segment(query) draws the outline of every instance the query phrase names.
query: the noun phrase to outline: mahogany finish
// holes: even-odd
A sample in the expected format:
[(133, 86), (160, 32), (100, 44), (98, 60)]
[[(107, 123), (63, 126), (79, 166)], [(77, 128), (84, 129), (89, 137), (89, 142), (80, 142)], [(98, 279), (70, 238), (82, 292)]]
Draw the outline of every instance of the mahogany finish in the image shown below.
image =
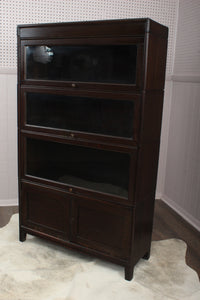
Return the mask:
[(129, 19), (127, 20), (99, 21), (18, 26), (18, 134), (19, 156), (19, 194), (20, 240), (25, 241), (27, 233), (39, 236), (61, 244), (65, 247), (72, 248), (116, 263), (125, 267), (125, 279), (132, 280), (134, 267), (140, 258), (149, 259), (150, 251), (159, 150), (164, 88), (168, 28), (149, 19)]

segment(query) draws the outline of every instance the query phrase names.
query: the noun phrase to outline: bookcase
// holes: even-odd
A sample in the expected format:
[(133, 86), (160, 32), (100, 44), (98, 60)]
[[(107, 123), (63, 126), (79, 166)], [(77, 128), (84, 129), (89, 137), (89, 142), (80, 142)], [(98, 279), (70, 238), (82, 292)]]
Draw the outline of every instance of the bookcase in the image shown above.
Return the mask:
[(123, 266), (125, 270), (125, 279), (132, 280), (134, 267), (140, 258), (149, 259), (151, 239), (160, 138), (164, 89), (168, 29), (150, 19), (127, 19), (125, 20), (113, 20), (48, 24), (19, 25), (17, 30), (18, 36), (18, 146), (19, 168), (19, 197), (20, 241), (25, 241), (27, 234), (35, 235), (60, 244), (67, 248), (78, 250)]

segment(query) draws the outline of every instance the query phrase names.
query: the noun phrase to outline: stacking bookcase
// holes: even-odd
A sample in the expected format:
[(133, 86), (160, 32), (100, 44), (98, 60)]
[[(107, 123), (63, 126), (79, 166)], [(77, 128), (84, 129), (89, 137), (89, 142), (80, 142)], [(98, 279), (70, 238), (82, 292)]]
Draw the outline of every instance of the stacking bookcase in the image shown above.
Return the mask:
[(27, 233), (45, 238), (69, 248), (78, 250), (121, 265), (125, 268), (125, 279), (132, 280), (134, 267), (140, 258), (149, 258), (150, 250), (161, 127), (165, 74), (168, 28), (149, 19), (129, 19), (123, 20), (81, 22), (33, 25), (18, 25), (18, 122), (20, 240), (24, 242)]

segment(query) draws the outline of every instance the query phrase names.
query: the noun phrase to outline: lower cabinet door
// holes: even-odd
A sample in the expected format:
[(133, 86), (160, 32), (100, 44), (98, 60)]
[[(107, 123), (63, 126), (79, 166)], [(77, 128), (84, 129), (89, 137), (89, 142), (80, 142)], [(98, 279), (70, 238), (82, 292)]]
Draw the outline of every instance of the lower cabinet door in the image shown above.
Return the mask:
[(91, 249), (102, 252), (110, 256), (112, 256), (126, 259), (129, 255), (130, 250), (131, 234), (131, 213), (130, 208), (119, 205), (118, 204), (102, 203), (94, 200), (94, 201), (83, 198), (74, 198), (72, 202), (72, 217), (71, 240), (76, 243)]
[(21, 217), (21, 224), (29, 228), (49, 235), (55, 237), (66, 240), (70, 239), (69, 238), (69, 200), (67, 196), (64, 192), (57, 191), (52, 189), (40, 186), (30, 184), (26, 183), (22, 183), (21, 197), (20, 201)]

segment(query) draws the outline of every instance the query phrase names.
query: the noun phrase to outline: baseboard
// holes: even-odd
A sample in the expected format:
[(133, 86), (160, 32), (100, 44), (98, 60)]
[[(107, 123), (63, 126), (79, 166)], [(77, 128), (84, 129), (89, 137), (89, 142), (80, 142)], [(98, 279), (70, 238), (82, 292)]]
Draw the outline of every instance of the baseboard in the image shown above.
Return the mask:
[(161, 197), (155, 199), (160, 199), (166, 203), (169, 206), (179, 215), (186, 221), (196, 229), (200, 232), (200, 222), (199, 220), (195, 218), (181, 207), (176, 203), (168, 197), (165, 195), (161, 195)]
[(0, 206), (18, 206), (18, 199), (16, 198), (12, 199), (0, 199)]
[(162, 199), (162, 195), (163, 197), (162, 193), (158, 192), (156, 192), (155, 200), (156, 199), (160, 199), (158, 200)]

